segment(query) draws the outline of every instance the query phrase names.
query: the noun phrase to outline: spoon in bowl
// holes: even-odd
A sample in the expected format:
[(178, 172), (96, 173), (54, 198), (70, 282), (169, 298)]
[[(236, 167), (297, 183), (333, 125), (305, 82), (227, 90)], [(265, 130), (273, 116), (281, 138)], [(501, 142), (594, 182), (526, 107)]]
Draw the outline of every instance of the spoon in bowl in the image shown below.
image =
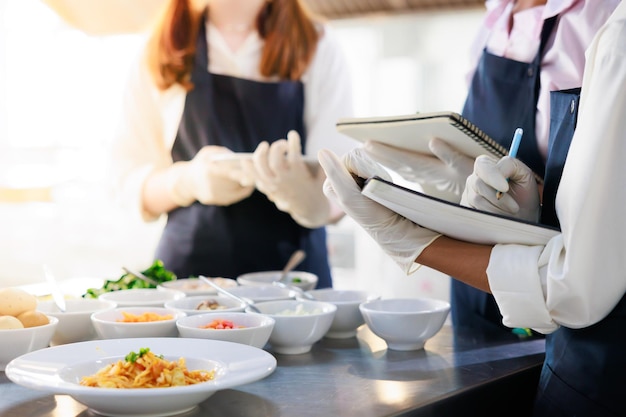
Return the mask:
[(66, 304), (64, 296), (55, 277), (52, 273), (47, 264), (43, 265), (44, 274), (53, 298), (54, 302), (61, 312), (66, 312)]
[(306, 257), (306, 252), (303, 250), (296, 250), (290, 257), (281, 272), (280, 276), (279, 281), (284, 282), (286, 280), (288, 273), (301, 263)]
[(219, 293), (238, 301), (239, 302), (244, 304), (244, 305), (257, 313), (262, 313), (258, 308), (251, 303), (240, 297), (234, 294), (233, 294), (216, 284), (207, 277), (201, 275), (201, 276), (197, 277), (203, 282), (215, 289)]

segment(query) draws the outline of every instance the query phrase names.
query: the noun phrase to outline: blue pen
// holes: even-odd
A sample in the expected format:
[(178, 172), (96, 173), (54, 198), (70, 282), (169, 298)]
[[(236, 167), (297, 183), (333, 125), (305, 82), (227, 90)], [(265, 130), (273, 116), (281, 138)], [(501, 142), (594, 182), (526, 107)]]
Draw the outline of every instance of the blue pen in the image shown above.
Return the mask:
[[(523, 134), (523, 129), (521, 128), (517, 128), (514, 133), (514, 134), (510, 147), (509, 151), (508, 156), (515, 158), (517, 154), (521, 141)], [(496, 196), (498, 200), (502, 197), (503, 193), (501, 191), (497, 191)]]

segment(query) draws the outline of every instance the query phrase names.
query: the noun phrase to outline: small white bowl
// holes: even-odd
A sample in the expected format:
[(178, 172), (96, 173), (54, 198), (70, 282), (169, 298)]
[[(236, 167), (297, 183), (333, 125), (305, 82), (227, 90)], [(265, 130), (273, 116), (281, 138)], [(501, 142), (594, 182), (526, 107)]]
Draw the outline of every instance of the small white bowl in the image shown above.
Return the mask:
[(242, 298), (252, 301), (253, 303), (269, 301), (284, 300), (295, 299), (297, 292), (295, 291), (271, 285), (246, 286), (243, 285), (227, 290), (231, 293)]
[(404, 351), (422, 349), (426, 341), (437, 333), (442, 328), (450, 309), (450, 305), (447, 301), (423, 298), (396, 298), (394, 299), (381, 299), (363, 303), (359, 307), (365, 321), (372, 332), (386, 342), (389, 349)]
[[(331, 327), (324, 337), (340, 339), (347, 338), (356, 336), (357, 328), (364, 323), (364, 319), (359, 309), (359, 305), (364, 302), (379, 299), (379, 296), (366, 291), (356, 290), (341, 290), (328, 288), (307, 291), (307, 293), (317, 300), (331, 303), (337, 306), (337, 311), (335, 315)], [(306, 299), (300, 296), (296, 296), (298, 300)]]
[(44, 325), (26, 328), (14, 329), (0, 329), (0, 371), (4, 371), (7, 364), (14, 359), (24, 354), (40, 349), (48, 347), (51, 339), (58, 325), (59, 321), (56, 317), (48, 316), (49, 323)]
[[(164, 282), (157, 287), (162, 288), (176, 290), (184, 292), (188, 296), (217, 294), (216, 289), (205, 283), (201, 280), (197, 278), (185, 278)], [(217, 285), (225, 289), (229, 289), (239, 285), (236, 280), (227, 278), (217, 277), (212, 278), (207, 278)]]
[[(226, 296), (218, 295), (197, 295), (195, 296), (188, 296), (181, 299), (169, 301), (165, 303), (165, 307), (184, 311), (188, 316), (195, 315), (216, 313), (237, 312), (243, 312), (246, 306), (245, 304)], [(198, 309), (199, 305), (208, 300), (216, 301), (219, 304), (220, 308), (211, 310), (212, 309)]]
[[(270, 285), (275, 281), (280, 280), (283, 271), (263, 271), (240, 275), (237, 279), (238, 283), (243, 286), (266, 285)], [(301, 271), (290, 271), (282, 282), (288, 285), (300, 288), (304, 291), (312, 290), (316, 287), (318, 280), (318, 276), (312, 273)]]
[[(313, 344), (319, 341), (326, 334), (332, 323), (337, 307), (333, 304), (319, 301), (299, 300), (278, 300), (258, 303), (254, 305), (260, 310), (262, 315), (269, 316), (275, 320), (274, 328), (270, 336), (269, 341), (274, 352), (282, 354), (302, 354), (310, 351)], [(249, 307), (245, 309), (248, 314), (259, 314), (253, 312)]]
[(186, 296), (184, 292), (180, 291), (162, 288), (149, 288), (144, 289), (131, 289), (115, 291), (104, 293), (97, 298), (115, 302), (120, 307), (149, 307), (147, 306), (163, 307), (165, 302), (182, 298)]
[(50, 342), (51, 346), (96, 339), (97, 335), (91, 320), (91, 314), (100, 311), (111, 310), (117, 306), (114, 302), (100, 299), (80, 298), (66, 300), (66, 311), (61, 312), (53, 301), (40, 301), (37, 306), (37, 310), (42, 312), (46, 315), (56, 317), (59, 321), (57, 328)]
[[(177, 325), (180, 337), (209, 339), (227, 341), (245, 344), (259, 348), (263, 348), (267, 343), (274, 327), (275, 321), (272, 317), (256, 314), (250, 314), (242, 312), (227, 312), (223, 313), (210, 313), (185, 317), (178, 320)], [(243, 326), (242, 328), (226, 329), (204, 328), (215, 320), (225, 320), (230, 321), (236, 326)]]
[[(176, 321), (181, 318), (187, 316), (183, 311), (161, 307), (149, 307), (120, 307), (110, 310), (93, 313), (91, 316), (91, 320), (100, 338), (105, 339), (145, 337), (178, 337), (178, 332), (176, 325)], [(124, 316), (123, 312), (135, 315), (139, 315), (150, 312), (162, 316), (170, 315), (171, 318), (164, 320), (145, 322), (123, 322)]]

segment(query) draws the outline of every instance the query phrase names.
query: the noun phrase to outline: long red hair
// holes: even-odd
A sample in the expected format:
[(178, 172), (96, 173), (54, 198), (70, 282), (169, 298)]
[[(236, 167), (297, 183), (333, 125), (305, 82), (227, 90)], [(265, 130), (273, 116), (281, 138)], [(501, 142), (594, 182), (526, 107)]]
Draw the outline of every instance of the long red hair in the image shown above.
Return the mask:
[[(298, 80), (306, 70), (315, 52), (320, 35), (317, 24), (319, 20), (298, 0), (271, 0), (264, 5), (257, 16), (256, 27), (259, 34), (265, 41), (259, 68), (261, 75), (268, 77), (276, 76), (281, 79)], [(204, 10), (193, 7), (192, 0), (172, 0), (167, 8), (163, 17), (149, 44), (147, 57), (150, 71), (158, 87), (164, 90), (178, 83), (188, 90), (192, 88), (190, 76), (194, 60), (196, 39), (200, 25), (205, 23), (202, 20)]]

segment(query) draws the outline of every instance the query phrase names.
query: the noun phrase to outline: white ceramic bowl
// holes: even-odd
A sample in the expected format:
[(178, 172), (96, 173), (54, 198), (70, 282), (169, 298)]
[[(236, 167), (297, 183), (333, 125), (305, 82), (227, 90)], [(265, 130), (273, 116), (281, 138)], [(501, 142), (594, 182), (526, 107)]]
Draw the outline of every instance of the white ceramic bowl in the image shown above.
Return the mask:
[[(197, 278), (184, 278), (175, 280), (163, 282), (159, 287), (174, 290), (183, 291), (188, 296), (217, 294), (216, 289), (205, 283), (201, 280)], [(239, 285), (236, 280), (227, 278), (217, 277), (212, 278), (208, 278), (214, 283), (223, 288), (228, 289)]]
[(382, 299), (366, 302), (360, 305), (360, 310), (371, 331), (386, 342), (389, 349), (405, 351), (422, 349), (426, 341), (433, 336), (442, 328), (450, 309), (450, 305), (447, 301), (423, 298), (396, 298), (394, 299)]
[[(259, 348), (263, 348), (267, 343), (274, 327), (275, 321), (272, 317), (256, 314), (250, 314), (242, 312), (226, 312), (222, 313), (210, 313), (185, 317), (178, 320), (177, 325), (180, 337), (209, 339), (227, 341), (245, 344)], [(236, 326), (243, 326), (242, 328), (226, 329), (222, 329), (204, 328), (215, 320), (226, 320), (231, 322)]]
[(186, 296), (184, 292), (175, 290), (160, 288), (149, 288), (144, 289), (131, 289), (108, 292), (101, 295), (97, 298), (115, 302), (120, 307), (146, 307), (148, 306), (163, 307), (166, 302), (173, 300), (180, 299)]
[(69, 343), (92, 340), (96, 338), (97, 334), (93, 326), (91, 319), (91, 314), (100, 311), (111, 310), (117, 306), (114, 302), (105, 300), (85, 298), (66, 299), (66, 312), (61, 312), (53, 301), (40, 301), (37, 306), (37, 310), (42, 312), (47, 315), (56, 317), (59, 321), (57, 328), (50, 342), (51, 346)]
[[(319, 301), (299, 300), (279, 300), (259, 303), (255, 304), (262, 314), (271, 317), (276, 321), (269, 340), (273, 351), (282, 354), (300, 354), (309, 352), (313, 344), (319, 341), (326, 334), (332, 323), (337, 307), (333, 304)], [(245, 311), (250, 314), (256, 314), (249, 307)]]
[[(232, 298), (220, 295), (198, 295), (194, 296), (188, 296), (181, 299), (169, 301), (165, 303), (165, 307), (180, 310), (184, 312), (189, 316), (193, 315), (217, 313), (236, 312), (243, 312), (246, 306), (245, 304), (235, 300)], [(215, 301), (219, 304), (220, 308), (212, 310), (202, 309), (197, 308), (200, 304), (209, 300)]]
[(24, 354), (37, 350), (48, 347), (59, 321), (56, 317), (48, 316), (50, 322), (46, 325), (17, 329), (0, 329), (0, 370), (4, 371), (7, 364), (14, 359)]
[[(176, 321), (181, 318), (187, 316), (183, 311), (161, 307), (119, 307), (114, 309), (93, 313), (91, 316), (92, 323), (99, 337), (105, 339), (147, 337), (178, 337), (178, 332), (176, 325)], [(164, 320), (145, 322), (121, 322), (124, 318), (124, 312), (134, 315), (139, 315), (149, 312), (162, 316), (171, 316), (171, 318)]]
[[(238, 283), (243, 286), (262, 285), (271, 285), (273, 281), (278, 281), (281, 277), (283, 271), (265, 271), (261, 272), (257, 272), (240, 275), (237, 279)], [(317, 274), (301, 271), (290, 271), (283, 281), (285, 284), (300, 288), (304, 291), (312, 290), (316, 287), (318, 280)]]
[[(307, 293), (317, 300), (331, 303), (337, 306), (337, 310), (330, 328), (324, 337), (331, 338), (350, 338), (356, 335), (358, 327), (365, 323), (359, 307), (361, 303), (373, 300), (379, 299), (379, 296), (366, 291), (356, 290), (341, 290), (328, 288), (307, 291)], [(304, 298), (297, 296), (299, 300)]]
[(269, 301), (295, 299), (297, 292), (289, 289), (282, 288), (272, 285), (247, 286), (241, 285), (240, 286), (227, 290), (231, 293), (242, 298), (252, 301), (253, 303)]

